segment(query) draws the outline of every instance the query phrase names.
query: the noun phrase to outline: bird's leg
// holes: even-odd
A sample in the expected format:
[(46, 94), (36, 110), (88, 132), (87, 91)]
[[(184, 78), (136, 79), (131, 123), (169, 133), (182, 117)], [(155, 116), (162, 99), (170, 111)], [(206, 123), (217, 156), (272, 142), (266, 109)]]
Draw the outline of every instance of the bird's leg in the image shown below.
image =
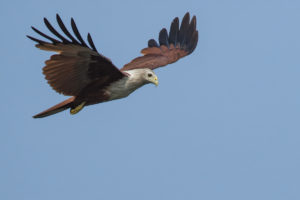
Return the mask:
[(81, 104), (70, 110), (70, 114), (75, 115), (73, 114), (77, 114), (81, 109), (82, 111), (82, 109), (86, 103), (85, 101), (81, 103)]

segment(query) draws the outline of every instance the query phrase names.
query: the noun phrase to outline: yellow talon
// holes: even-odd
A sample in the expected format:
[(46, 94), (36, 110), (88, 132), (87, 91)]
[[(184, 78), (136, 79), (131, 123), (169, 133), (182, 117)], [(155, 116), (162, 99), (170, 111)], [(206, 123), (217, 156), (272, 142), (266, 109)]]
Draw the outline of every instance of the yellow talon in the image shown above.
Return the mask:
[(79, 112), (81, 109), (82, 111), (82, 109), (86, 103), (87, 102), (82, 102), (82, 103), (73, 109), (70, 110), (70, 114), (74, 115), (75, 114)]

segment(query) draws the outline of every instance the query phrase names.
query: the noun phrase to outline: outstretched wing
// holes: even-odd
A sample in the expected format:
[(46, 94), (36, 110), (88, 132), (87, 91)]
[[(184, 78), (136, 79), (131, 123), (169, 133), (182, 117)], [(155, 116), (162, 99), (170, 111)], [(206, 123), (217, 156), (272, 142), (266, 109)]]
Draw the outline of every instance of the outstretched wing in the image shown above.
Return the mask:
[(159, 36), (159, 44), (153, 39), (148, 40), (148, 48), (143, 49), (141, 52), (145, 56), (138, 57), (133, 60), (122, 68), (121, 71), (123, 71), (140, 68), (146, 68), (155, 69), (177, 61), (179, 59), (192, 53), (197, 46), (198, 38), (198, 32), (196, 29), (196, 18), (194, 15), (191, 21), (189, 13), (186, 13), (179, 28), (179, 20), (177, 16), (174, 20), (171, 25), (169, 35), (166, 29), (164, 28), (160, 31)]
[(59, 26), (67, 38), (66, 38), (56, 31), (46, 18), (43, 19), (46, 26), (59, 40), (55, 39), (45, 34), (33, 27), (31, 28), (37, 33), (51, 42), (43, 41), (30, 36), (26, 36), (37, 43), (36, 47), (43, 50), (58, 52), (56, 54), (51, 56), (49, 60), (45, 61), (46, 66), (43, 68), (43, 72), (47, 81), (54, 90), (65, 95), (75, 96), (90, 83), (97, 80), (102, 81), (104, 85), (120, 79), (125, 75), (117, 68), (113, 64), (109, 59), (98, 53), (89, 33), (87, 39), (90, 47), (85, 43), (81, 36), (72, 17), (71, 20), (71, 26), (75, 35), (74, 38), (66, 28), (58, 14), (57, 13), (56, 18)]

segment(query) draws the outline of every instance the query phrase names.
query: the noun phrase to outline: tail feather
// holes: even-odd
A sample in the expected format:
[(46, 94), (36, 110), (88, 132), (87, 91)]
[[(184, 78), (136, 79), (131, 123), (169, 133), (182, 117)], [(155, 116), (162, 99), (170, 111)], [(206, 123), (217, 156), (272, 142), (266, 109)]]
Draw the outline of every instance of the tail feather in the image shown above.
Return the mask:
[(49, 116), (65, 110), (71, 107), (72, 102), (75, 100), (75, 97), (72, 97), (68, 99), (48, 109), (32, 117), (35, 118), (41, 118)]

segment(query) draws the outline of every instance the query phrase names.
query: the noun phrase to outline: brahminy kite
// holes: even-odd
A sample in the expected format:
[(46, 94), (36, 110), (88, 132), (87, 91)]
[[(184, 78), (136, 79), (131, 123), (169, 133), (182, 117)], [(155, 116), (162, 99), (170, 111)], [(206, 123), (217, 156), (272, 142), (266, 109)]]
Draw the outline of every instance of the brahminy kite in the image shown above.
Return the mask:
[(57, 52), (57, 54), (51, 56), (49, 60), (45, 61), (46, 66), (43, 69), (43, 73), (50, 86), (57, 92), (71, 97), (64, 101), (32, 117), (41, 118), (63, 111), (70, 108), (70, 114), (76, 114), (85, 106), (96, 104), (126, 97), (134, 91), (144, 85), (150, 83), (158, 85), (158, 78), (152, 70), (166, 65), (175, 62), (179, 59), (192, 53), (197, 46), (198, 38), (198, 32), (196, 28), (196, 18), (194, 15), (190, 21), (190, 14), (186, 13), (183, 18), (180, 27), (178, 16), (171, 22), (169, 34), (165, 27), (160, 31), (159, 36), (158, 43), (153, 39), (148, 40), (148, 47), (141, 50), (142, 56), (136, 58), (119, 69), (113, 64), (111, 60), (101, 54), (97, 51), (90, 34), (87, 35), (88, 44), (83, 40), (72, 17), (71, 20), (71, 25), (75, 38), (66, 28), (58, 14), (56, 15), (57, 23), (65, 36), (56, 31), (46, 18), (43, 19), (46, 26), (57, 38), (51, 37), (32, 27), (34, 31), (49, 41), (44, 41), (30, 36), (26, 36), (36, 42), (36, 47), (42, 50)]

